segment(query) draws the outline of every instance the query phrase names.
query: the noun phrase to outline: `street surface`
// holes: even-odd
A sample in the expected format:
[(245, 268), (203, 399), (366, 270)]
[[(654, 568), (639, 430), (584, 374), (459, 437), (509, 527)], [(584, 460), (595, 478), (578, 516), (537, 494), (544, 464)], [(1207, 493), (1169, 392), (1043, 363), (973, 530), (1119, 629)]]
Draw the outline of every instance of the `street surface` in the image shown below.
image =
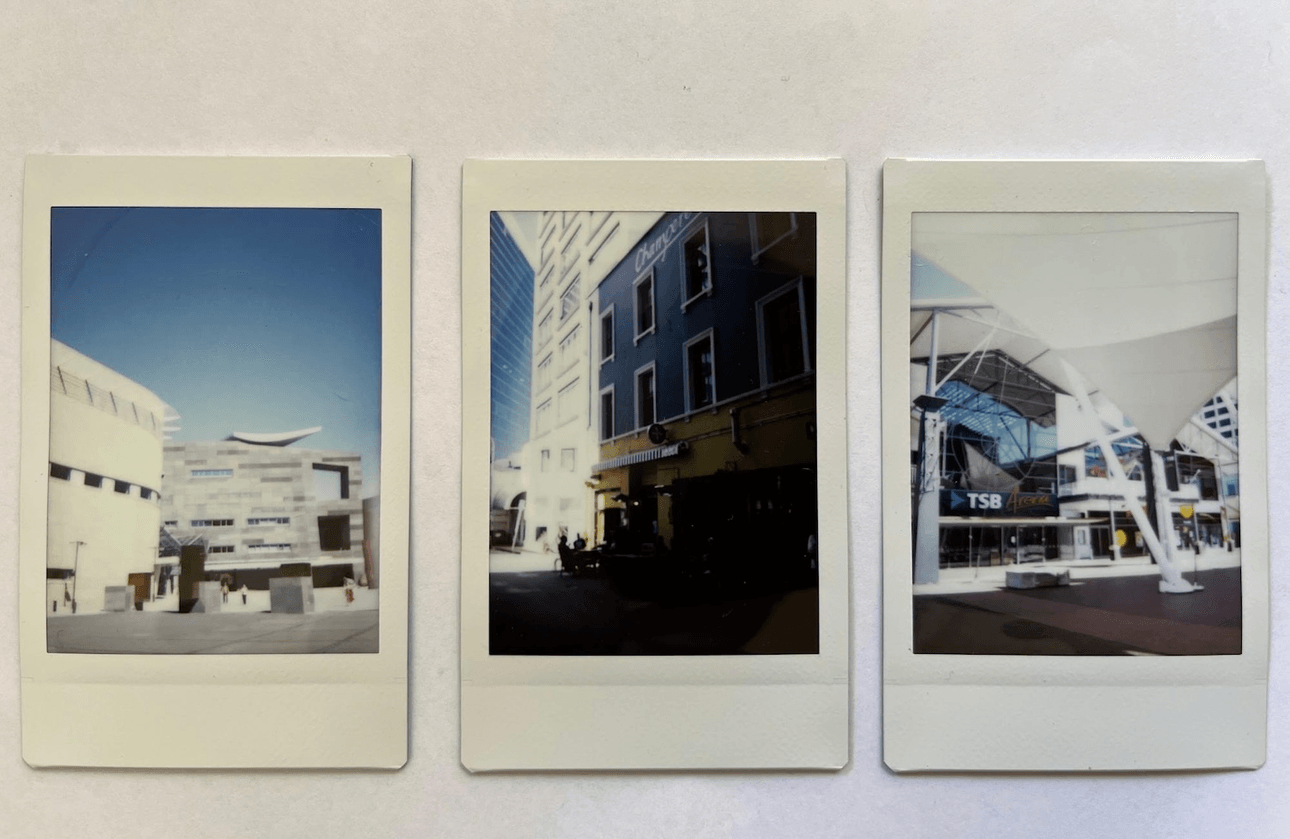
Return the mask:
[(316, 612), (309, 614), (238, 613), (184, 614), (161, 612), (101, 613), (47, 617), (47, 646), (50, 653), (157, 654), (219, 654), (378, 653), (378, 610), (365, 610)]
[[(1077, 563), (1047, 563), (1048, 569), (1071, 568), (1071, 586), (1022, 590), (1004, 589), (1002, 582), (1003, 567), (951, 570), (937, 584), (914, 587), (914, 653), (1025, 655), (1232, 655), (1241, 653), (1242, 604), (1239, 554), (1214, 550), (1205, 553), (1196, 565), (1203, 591), (1186, 594), (1163, 594), (1158, 591), (1159, 575), (1149, 563), (1132, 560), (1082, 567)], [(1195, 578), (1190, 561), (1180, 563), (1189, 582)]]
[(630, 655), (805, 654), (818, 652), (818, 589), (808, 588), (782, 593), (750, 593), (714, 601), (702, 598), (687, 599), (682, 591), (668, 603), (629, 599), (608, 579), (600, 575), (562, 575), (553, 571), (554, 558), (549, 555), (493, 553), (490, 559), (490, 653), (496, 655)]

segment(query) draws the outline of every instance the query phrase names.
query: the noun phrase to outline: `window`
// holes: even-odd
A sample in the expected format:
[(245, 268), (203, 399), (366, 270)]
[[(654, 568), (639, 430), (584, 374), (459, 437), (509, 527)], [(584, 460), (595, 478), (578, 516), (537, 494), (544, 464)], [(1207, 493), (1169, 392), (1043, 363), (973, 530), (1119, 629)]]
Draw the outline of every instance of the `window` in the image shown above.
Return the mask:
[(706, 223), (696, 230), (686, 241), (684, 247), (684, 265), (685, 301), (682, 306), (683, 310), (703, 294), (710, 294), (712, 290), (712, 278), (708, 230)]
[(178, 527), (178, 520), (167, 520), (163, 522), (163, 526), (172, 527)]
[(759, 341), (761, 345), (760, 370), (763, 385), (773, 384), (811, 370), (803, 289), (800, 278), (757, 302)]
[(538, 364), (537, 369), (537, 388), (539, 391), (550, 385), (551, 381), (553, 354), (548, 353)]
[(542, 449), (540, 455), (540, 472), (548, 472), (550, 467), (551, 453), (549, 449)]
[(761, 255), (781, 241), (795, 234), (797, 230), (797, 213), (750, 213), (749, 220), (752, 243), (752, 258), (755, 265)]
[(600, 364), (613, 360), (614, 356), (614, 310), (612, 304), (601, 314), (600, 345)]
[(688, 342), (685, 348), (685, 363), (687, 412), (707, 407), (715, 403), (715, 386), (713, 340), (712, 330), (709, 330)]
[(233, 519), (198, 519), (190, 521), (190, 527), (229, 527), (233, 526)]
[(261, 543), (257, 544), (246, 545), (245, 548), (248, 552), (265, 552), (270, 553), (289, 552), (292, 546), (288, 543)]
[(578, 384), (581, 380), (575, 379), (561, 389), (558, 394), (558, 422), (562, 424), (576, 418), (580, 404)]
[(576, 277), (566, 289), (561, 296), (560, 311), (560, 322), (564, 321), (577, 310), (580, 300), (580, 278)]
[(600, 392), (600, 437), (602, 441), (611, 439), (614, 435), (614, 392), (612, 386)]
[(127, 481), (114, 480), (114, 492), (121, 494), (129, 494), (130, 490), (130, 483)]
[(540, 435), (551, 429), (551, 410), (552, 400), (548, 399), (537, 406), (535, 414), (536, 420), (536, 433)]
[(538, 338), (537, 345), (542, 346), (552, 338), (553, 319), (554, 313), (553, 311), (546, 314), (539, 323), (538, 330)]
[(636, 412), (637, 428), (643, 428), (653, 424), (655, 420), (655, 365), (652, 363), (636, 371)]
[(234, 550), (234, 546), (224, 545), (217, 545), (208, 547), (208, 553), (232, 553)]
[(50, 477), (62, 480), (70, 480), (71, 471), (70, 467), (50, 462)]
[(350, 527), (350, 515), (326, 515), (317, 517), (320, 549), (326, 551), (349, 550), (351, 546)]
[(560, 367), (562, 373), (576, 362), (579, 355), (580, 345), (579, 347), (580, 325), (576, 324), (560, 342)]
[(97, 488), (101, 488), (103, 480), (103, 476), (87, 472), (84, 476), (84, 485)]
[(646, 335), (653, 332), (655, 327), (654, 304), (654, 276), (652, 269), (637, 279), (634, 284), (635, 310), (635, 340), (638, 341)]
[(348, 499), (349, 495), (349, 467), (329, 464), (312, 463), (313, 487), (315, 498), (320, 501)]
[(191, 477), (196, 478), (231, 477), (233, 473), (233, 469), (199, 469), (191, 471)]
[(248, 518), (246, 523), (250, 526), (275, 525), (286, 525), (290, 523), (290, 517), (259, 517), (255, 518)]
[(561, 451), (560, 470), (567, 472), (575, 472), (575, 448), (563, 448)]

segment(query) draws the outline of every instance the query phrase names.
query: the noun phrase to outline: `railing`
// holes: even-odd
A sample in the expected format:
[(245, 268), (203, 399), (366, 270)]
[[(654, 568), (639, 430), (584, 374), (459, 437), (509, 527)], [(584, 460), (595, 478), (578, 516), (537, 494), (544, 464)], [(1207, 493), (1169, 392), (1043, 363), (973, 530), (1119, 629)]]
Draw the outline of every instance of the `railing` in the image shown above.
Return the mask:
[(51, 391), (99, 409), (146, 430), (159, 439), (164, 439), (164, 426), (154, 413), (132, 401), (123, 398), (114, 393), (73, 374), (59, 366), (54, 366), (51, 371)]

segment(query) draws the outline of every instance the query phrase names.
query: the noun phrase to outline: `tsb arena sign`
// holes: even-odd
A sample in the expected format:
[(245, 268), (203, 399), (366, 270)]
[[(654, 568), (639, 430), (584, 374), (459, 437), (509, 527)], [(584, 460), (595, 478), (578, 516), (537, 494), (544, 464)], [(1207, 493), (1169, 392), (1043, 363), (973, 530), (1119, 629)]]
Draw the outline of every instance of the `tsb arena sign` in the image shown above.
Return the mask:
[(1022, 493), (1015, 490), (1008, 492), (980, 491), (949, 489), (941, 492), (941, 515), (988, 517), (1005, 517), (1028, 516), (1042, 517), (1059, 515), (1059, 510), (1054, 495), (1047, 493)]

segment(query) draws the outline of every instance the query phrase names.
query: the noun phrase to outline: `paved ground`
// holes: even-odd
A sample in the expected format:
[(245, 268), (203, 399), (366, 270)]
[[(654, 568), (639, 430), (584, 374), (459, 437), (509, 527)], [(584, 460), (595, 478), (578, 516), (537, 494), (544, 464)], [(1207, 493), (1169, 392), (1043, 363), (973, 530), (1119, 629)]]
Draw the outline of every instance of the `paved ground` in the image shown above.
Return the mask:
[(561, 575), (551, 570), (553, 558), (543, 555), (494, 555), (490, 559), (490, 653), (498, 655), (667, 655), (815, 653), (818, 649), (818, 590), (814, 588), (720, 599), (676, 597), (668, 603), (629, 599), (606, 577)]
[(1200, 578), (1205, 590), (1184, 595), (1159, 593), (1157, 576), (1148, 565), (1131, 572), (1124, 568), (1079, 578), (1080, 569), (1072, 570), (1072, 586), (1018, 591), (974, 586), (969, 591), (955, 591), (952, 583), (917, 588), (914, 605), (914, 651), (920, 653), (1026, 655), (1224, 655), (1241, 653), (1241, 568), (1230, 566), (1230, 558), (1216, 557), (1210, 568), (1201, 567)]
[(48, 651), (62, 653), (144, 654), (273, 654), (296, 653), (369, 653), (378, 652), (378, 611), (372, 610), (322, 612), (303, 615), (247, 613), (185, 614), (157, 612), (107, 613), (47, 617)]

